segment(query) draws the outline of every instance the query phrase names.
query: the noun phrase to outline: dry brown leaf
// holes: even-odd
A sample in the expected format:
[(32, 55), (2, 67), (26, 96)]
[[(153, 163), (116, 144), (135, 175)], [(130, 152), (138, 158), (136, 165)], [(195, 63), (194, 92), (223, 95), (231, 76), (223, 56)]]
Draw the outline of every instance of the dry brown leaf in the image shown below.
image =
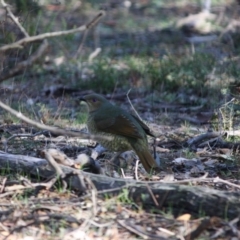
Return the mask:
[(191, 219), (191, 215), (189, 214), (184, 214), (178, 217), (177, 218), (176, 220), (183, 221), (189, 221)]

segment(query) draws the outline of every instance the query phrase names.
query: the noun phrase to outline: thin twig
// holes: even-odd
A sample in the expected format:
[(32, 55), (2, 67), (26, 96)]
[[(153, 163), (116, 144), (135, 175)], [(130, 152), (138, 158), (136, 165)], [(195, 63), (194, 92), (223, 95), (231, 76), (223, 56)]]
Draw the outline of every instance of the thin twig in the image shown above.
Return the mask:
[(47, 150), (44, 150), (45, 157), (49, 164), (52, 166), (55, 171), (58, 177), (59, 175), (61, 178), (65, 176), (64, 172), (51, 155)]
[(62, 129), (55, 127), (48, 126), (32, 120), (23, 115), (21, 112), (18, 112), (7, 105), (0, 101), (0, 107), (2, 107), (2, 108), (23, 121), (31, 125), (40, 129), (49, 131), (55, 134), (63, 135), (67, 136), (76, 137), (81, 137), (81, 138), (94, 140), (105, 139), (111, 140), (111, 138), (105, 136), (93, 135), (85, 133), (80, 132), (76, 132)]
[(132, 104), (130, 98), (129, 99), (129, 94), (131, 90), (132, 89), (129, 89), (126, 95), (130, 105), (139, 119), (142, 121), (141, 117), (139, 115)]
[(25, 137), (32, 138), (36, 136), (42, 135), (45, 131), (41, 131), (39, 132), (38, 132), (34, 134), (14, 134), (10, 137), (4, 141), (5, 152), (7, 152), (8, 146), (9, 145), (7, 145), (9, 141), (15, 138), (20, 137)]
[(99, 22), (100, 18), (96, 18), (98, 17), (95, 18), (87, 24), (86, 29), (83, 35), (82, 40), (75, 55), (72, 57), (75, 59), (79, 56), (81, 52), (86, 39), (88, 34), (89, 30)]
[(63, 191), (65, 191), (67, 187), (67, 184), (65, 180), (64, 179), (66, 175), (61, 168), (54, 159), (48, 151), (44, 151), (45, 157), (45, 158), (55, 171), (57, 175), (58, 176), (53, 178), (51, 183), (52, 185), (47, 186), (50, 188), (55, 184), (59, 177), (62, 181), (63, 185)]
[(114, 221), (112, 221), (105, 223), (101, 224), (94, 221), (90, 219), (91, 220), (88, 220), (91, 224), (99, 228), (101, 228), (108, 227), (114, 224)]
[(196, 182), (206, 182), (221, 183), (234, 187), (240, 189), (240, 185), (235, 184), (230, 182), (226, 180), (224, 180), (218, 177), (214, 178), (206, 178), (205, 176), (207, 175), (202, 176), (204, 177), (195, 178), (186, 179), (177, 181), (161, 181), (159, 182), (163, 182), (167, 184), (182, 184), (182, 183), (184, 184)]
[(121, 172), (124, 179), (126, 178), (123, 168), (121, 168)]
[(151, 189), (147, 183), (146, 186), (154, 202), (157, 207), (159, 206), (159, 205)]
[[(97, 197), (98, 193), (96, 188), (94, 184), (93, 183), (90, 178), (86, 177), (85, 178), (85, 179), (91, 187), (92, 188), (91, 191), (92, 195), (91, 193), (91, 197), (93, 205), (93, 213), (94, 217), (96, 216), (98, 212), (97, 203)], [(79, 176), (82, 174), (80, 173), (77, 175)]]
[(218, 177), (214, 178), (213, 181), (215, 183), (219, 183), (217, 182), (223, 183), (230, 186), (235, 187), (240, 189), (240, 185), (235, 184), (230, 182), (226, 180), (224, 180)]
[[(6, 186), (4, 188), (4, 192), (9, 192), (16, 193), (14, 192), (19, 191), (27, 189), (32, 189), (40, 186), (43, 187), (47, 187), (50, 185), (47, 183), (31, 183), (30, 181), (26, 181), (26, 179), (24, 179), (26, 185), (18, 184), (20, 185)], [(0, 185), (2, 189), (2, 187), (4, 186)], [(2, 196), (1, 193), (0, 196)], [(6, 182), (5, 185), (7, 184)]]
[(87, 24), (79, 27), (78, 28), (64, 31), (50, 32), (28, 37), (26, 37), (14, 43), (6, 45), (0, 48), (0, 51), (4, 51), (15, 48), (23, 48), (23, 45), (27, 43), (33, 42), (45, 39), (45, 38), (49, 38), (66, 35), (71, 34), (82, 31), (86, 30), (86, 29), (91, 27), (92, 25), (93, 24), (98, 21), (105, 15), (105, 11), (101, 11), (94, 19)]
[(73, 59), (77, 59), (77, 58), (80, 54), (81, 52), (86, 39), (89, 31), (90, 30), (86, 29), (83, 34), (82, 40), (76, 52), (73, 56)]
[(138, 175), (138, 170), (139, 160), (137, 160), (135, 166), (135, 179), (138, 181), (139, 180)]
[(0, 193), (3, 193), (6, 185), (7, 178), (5, 177), (2, 182), (2, 184), (0, 188)]
[(125, 228), (131, 232), (135, 233), (138, 236), (142, 237), (144, 239), (149, 239), (149, 238), (146, 234), (139, 231), (136, 226), (131, 226), (133, 225), (128, 222), (129, 221), (123, 220), (117, 220), (117, 221), (121, 226)]
[(19, 23), (18, 18), (15, 17), (12, 12), (8, 5), (6, 4), (4, 0), (1, 0), (2, 5), (5, 9), (8, 15), (18, 27), (20, 30), (25, 36), (26, 37), (30, 37), (29, 35), (22, 25)]
[(95, 51), (90, 54), (88, 60), (89, 63), (92, 63), (93, 59), (101, 52), (101, 48), (96, 48)]
[[(37, 51), (28, 58), (28, 59), (17, 64), (16, 65), (13, 69), (11, 69), (5, 74), (1, 74), (0, 78), (0, 82), (7, 79), (12, 77), (18, 74), (24, 70), (24, 69), (33, 65), (33, 63), (37, 61), (43, 54), (47, 49), (48, 45), (48, 43), (46, 39), (44, 39), (43, 43), (38, 47)], [(24, 34), (25, 38), (29, 38), (30, 36), (22, 25), (19, 23), (18, 18), (15, 17), (9, 7), (5, 2), (4, 0), (1, 0), (1, 2), (7, 13), (13, 21), (18, 27), (23, 34)], [(10, 45), (5, 45), (8, 46)]]
[[(16, 66), (11, 69), (5, 74), (1, 74), (0, 78), (0, 82), (2, 82), (2, 81), (10, 78), (15, 76), (20, 73), (26, 68), (32, 66), (35, 62), (39, 60), (40, 57), (44, 54), (48, 47), (48, 43), (46, 39), (45, 39), (41, 45), (40, 45), (35, 53), (30, 56), (27, 60), (17, 63)], [(5, 46), (10, 46), (8, 45), (7, 45)]]

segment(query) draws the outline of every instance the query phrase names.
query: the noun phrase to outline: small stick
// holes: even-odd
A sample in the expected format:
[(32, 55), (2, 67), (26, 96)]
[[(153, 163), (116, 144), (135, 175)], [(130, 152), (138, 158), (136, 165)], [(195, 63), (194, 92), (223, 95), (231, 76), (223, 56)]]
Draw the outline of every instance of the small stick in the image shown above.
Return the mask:
[(90, 26), (101, 18), (105, 15), (105, 11), (101, 11), (90, 23), (86, 24), (74, 29), (62, 31), (50, 32), (28, 37), (26, 37), (14, 43), (10, 44), (8, 44), (0, 48), (0, 51), (4, 51), (15, 48), (23, 48), (23, 45), (27, 43), (33, 42), (49, 38), (66, 35), (71, 34), (78, 32), (83, 31), (90, 27)]
[(132, 89), (129, 89), (126, 95), (130, 105), (139, 119), (142, 121), (144, 121), (142, 119), (137, 112), (131, 102), (130, 97), (129, 99), (129, 94), (131, 90)]
[(32, 120), (23, 115), (21, 112), (18, 112), (7, 105), (0, 101), (0, 107), (2, 107), (2, 108), (10, 113), (23, 121), (31, 125), (40, 129), (49, 131), (55, 134), (65, 135), (68, 136), (75, 137), (79, 137), (87, 139), (96, 140), (96, 141), (99, 139), (106, 139), (111, 140), (111, 137), (95, 135), (87, 134), (88, 133), (77, 132), (66, 130), (55, 127), (48, 126)]

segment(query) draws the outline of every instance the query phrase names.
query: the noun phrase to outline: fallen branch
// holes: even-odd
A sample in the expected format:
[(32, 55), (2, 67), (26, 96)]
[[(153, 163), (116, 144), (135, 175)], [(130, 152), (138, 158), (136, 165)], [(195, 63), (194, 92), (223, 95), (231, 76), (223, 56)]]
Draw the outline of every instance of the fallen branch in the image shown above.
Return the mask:
[(47, 49), (48, 45), (47, 38), (59, 36), (73, 33), (81, 31), (85, 31), (84, 34), (82, 43), (79, 48), (75, 56), (76, 57), (78, 56), (81, 50), (84, 41), (90, 28), (92, 28), (100, 19), (104, 14), (103, 10), (87, 24), (79, 27), (80, 28), (63, 31), (47, 33), (46, 33), (34, 36), (30, 36), (25, 29), (19, 22), (17, 16), (16, 18), (7, 4), (6, 4), (4, 0), (1, 0), (1, 4), (5, 9), (7, 14), (17, 26), (24, 35), (26, 37), (14, 43), (10, 44), (8, 44), (0, 48), (0, 51), (4, 51), (15, 48), (23, 48), (24, 44), (36, 41), (43, 40), (43, 43), (39, 46), (37, 51), (33, 54), (26, 60), (16, 64), (16, 66), (11, 69), (6, 73), (5, 74), (1, 74), (0, 78), (0, 82), (15, 76), (21, 73), (24, 69), (33, 65), (44, 53)]
[[(128, 189), (129, 194), (128, 197), (137, 204), (150, 211), (159, 210), (171, 210), (174, 214), (189, 213), (199, 215), (215, 216), (227, 218), (233, 218), (239, 216), (240, 212), (240, 193), (238, 192), (220, 191), (209, 188), (180, 185), (178, 182), (174, 183), (146, 182), (135, 181), (128, 179), (113, 178), (102, 175), (98, 175), (80, 171), (66, 166), (59, 165), (64, 173), (74, 173), (70, 179), (71, 188), (73, 189), (81, 191), (79, 181), (78, 174), (90, 180), (100, 195), (107, 197), (119, 194), (124, 189)], [(53, 169), (49, 167), (46, 160), (27, 156), (7, 154), (0, 153), (0, 168), (12, 171), (26, 171), (37, 177), (49, 178), (55, 173)], [(224, 184), (221, 180), (220, 182)]]
[(191, 147), (194, 145), (197, 145), (203, 141), (207, 139), (209, 140), (210, 139), (219, 137), (219, 138), (224, 135), (218, 132), (206, 132), (208, 133), (201, 134), (195, 137), (188, 140), (187, 143), (188, 146)]
[(27, 43), (33, 42), (49, 38), (66, 35), (71, 34), (78, 32), (83, 31), (90, 28), (98, 22), (104, 15), (105, 14), (104, 11), (101, 11), (96, 17), (87, 24), (79, 27), (78, 28), (64, 31), (50, 32), (28, 37), (26, 37), (18, 41), (11, 44), (6, 45), (0, 48), (0, 52), (15, 48), (23, 48), (23, 45)]
[(25, 36), (25, 37), (29, 37), (29, 35), (22, 25), (19, 23), (18, 18), (16, 18), (9, 7), (5, 2), (4, 0), (1, 0), (1, 3), (2, 5), (5, 9), (7, 13), (7, 14), (13, 21), (18, 27), (20, 30)]
[(109, 137), (97, 135), (94, 135), (81, 132), (77, 132), (61, 129), (56, 127), (48, 126), (32, 120), (23, 115), (21, 112), (17, 112), (17, 111), (11, 108), (7, 105), (0, 101), (0, 107), (1, 107), (7, 111), (21, 120), (31, 125), (40, 129), (49, 131), (54, 134), (67, 136), (84, 138), (85, 139), (97, 140), (105, 138), (106, 139), (111, 140)]
[(25, 68), (32, 66), (34, 63), (38, 61), (41, 56), (45, 53), (48, 47), (48, 43), (47, 40), (44, 40), (42, 44), (39, 47), (35, 53), (30, 56), (27, 60), (17, 63), (15, 67), (14, 68), (9, 70), (6, 74), (1, 74), (0, 78), (0, 82), (4, 81), (5, 80), (15, 76), (22, 72)]

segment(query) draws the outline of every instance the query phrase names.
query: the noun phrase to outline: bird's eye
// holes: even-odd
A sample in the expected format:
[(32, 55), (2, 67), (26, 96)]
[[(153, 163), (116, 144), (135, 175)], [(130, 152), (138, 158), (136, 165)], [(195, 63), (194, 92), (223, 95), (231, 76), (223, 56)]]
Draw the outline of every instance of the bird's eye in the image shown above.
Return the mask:
[(92, 100), (92, 102), (96, 102), (97, 101), (94, 97)]

